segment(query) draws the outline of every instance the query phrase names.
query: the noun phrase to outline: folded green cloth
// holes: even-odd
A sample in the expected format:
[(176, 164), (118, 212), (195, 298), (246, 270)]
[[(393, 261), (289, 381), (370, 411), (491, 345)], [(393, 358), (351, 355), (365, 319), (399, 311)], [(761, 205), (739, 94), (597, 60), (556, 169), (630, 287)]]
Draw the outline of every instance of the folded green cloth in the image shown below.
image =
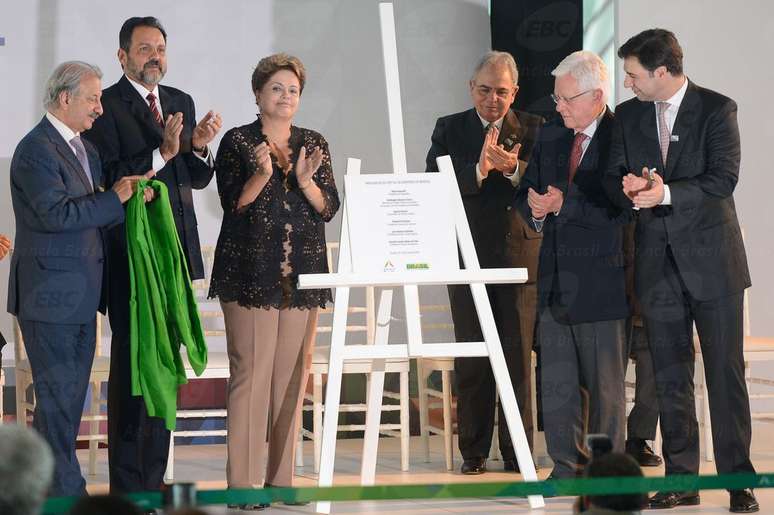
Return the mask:
[[(137, 191), (127, 204), (125, 220), (130, 282), (130, 347), (132, 395), (143, 397), (149, 416), (164, 418), (167, 430), (175, 429), (178, 386), (187, 382), (184, 365), (180, 353), (180, 344), (185, 345), (190, 364), (197, 376), (203, 372), (207, 363), (207, 349), (187, 266), (172, 214), (166, 184), (157, 180), (140, 180)], [(148, 185), (155, 190), (156, 198), (150, 203), (144, 203), (143, 191)]]

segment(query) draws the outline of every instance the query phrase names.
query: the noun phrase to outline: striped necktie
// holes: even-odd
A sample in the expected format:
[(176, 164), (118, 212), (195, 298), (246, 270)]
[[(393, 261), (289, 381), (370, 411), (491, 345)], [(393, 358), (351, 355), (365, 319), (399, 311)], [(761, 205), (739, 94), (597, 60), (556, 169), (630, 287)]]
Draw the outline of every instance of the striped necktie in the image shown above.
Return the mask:
[(664, 166), (666, 164), (671, 134), (666, 119), (666, 112), (670, 105), (668, 102), (656, 102), (657, 106), (659, 130), (659, 142)]
[(154, 117), (155, 121), (160, 125), (158, 126), (164, 127), (164, 123), (156, 102), (156, 97), (153, 93), (149, 93), (146, 97), (146, 99), (149, 103), (149, 107), (151, 112)]

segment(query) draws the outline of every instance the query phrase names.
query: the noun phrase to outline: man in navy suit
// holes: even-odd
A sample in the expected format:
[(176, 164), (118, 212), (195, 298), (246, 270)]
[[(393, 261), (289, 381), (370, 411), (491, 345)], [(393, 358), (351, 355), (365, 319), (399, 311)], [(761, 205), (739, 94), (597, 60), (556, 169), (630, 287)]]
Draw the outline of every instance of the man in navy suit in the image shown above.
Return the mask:
[[(151, 17), (134, 17), (125, 21), (120, 31), (118, 57), (125, 76), (105, 90), (103, 98), (104, 114), (85, 135), (99, 150), (108, 186), (136, 171), (145, 172), (166, 184), (177, 231), (188, 265), (191, 279), (203, 279), (204, 271), (193, 201), (192, 189), (203, 189), (210, 183), (214, 172), (214, 163), (207, 146), (221, 127), (220, 115), (210, 111), (196, 124), (193, 98), (181, 90), (159, 84), (166, 72), (166, 32), (158, 19)], [(108, 392), (108, 449), (111, 492), (120, 493), (160, 489), (167, 463), (170, 434), (161, 418), (149, 417), (142, 397), (134, 397), (131, 393), (128, 260), (124, 225), (120, 224), (108, 232), (110, 258), (108, 311), (112, 333), (110, 374)]]
[(10, 172), (12, 201), (16, 222), (15, 242), (9, 277), (8, 311), (17, 317), (32, 370), (36, 404), (33, 425), (52, 447), (56, 463), (50, 496), (83, 495), (85, 483), (74, 451), (95, 348), (96, 312), (105, 310), (105, 286), (103, 279), (106, 263), (103, 229), (124, 219), (122, 204), (131, 198), (138, 176), (124, 177), (108, 191), (103, 191), (100, 160), (96, 148), (79, 137), (101, 114), (101, 72), (97, 67), (73, 60), (59, 65), (48, 81), (45, 101), (46, 115), (20, 142), (13, 155)]
[[(629, 39), (617, 52), (624, 61), (625, 85), (637, 96), (618, 106), (606, 184), (611, 198), (625, 210), (638, 209), (636, 232), (635, 285), (645, 324), (656, 379), (666, 475), (699, 473), (699, 437), (694, 398), (694, 323), (700, 340), (708, 393), (717, 473), (755, 473), (750, 459), (751, 421), (748, 394), (744, 377), (743, 340), (743, 294), (751, 282), (733, 195), (738, 180), (741, 153), (736, 103), (728, 97), (694, 84), (683, 74), (683, 52), (673, 32), (662, 29), (649, 29)], [(651, 509), (700, 504), (698, 491), (657, 493), (650, 501)], [(750, 489), (730, 491), (730, 511), (744, 513), (759, 511), (759, 505)]]
[(556, 77), (553, 98), (560, 117), (543, 126), (516, 199), (516, 205), (536, 229), (544, 233), (538, 267), (538, 343), (540, 347), (543, 420), (547, 449), (554, 463), (552, 478), (568, 478), (580, 475), (589, 459), (584, 440), (585, 433), (605, 433), (611, 438), (615, 452), (623, 452), (625, 439), (625, 401), (624, 390), (625, 320), (629, 315), (624, 276), (623, 229), (629, 215), (612, 204), (605, 195), (603, 185), (614, 115), (606, 106), (609, 88), (608, 75), (603, 61), (592, 52), (578, 51), (565, 58), (552, 73)]

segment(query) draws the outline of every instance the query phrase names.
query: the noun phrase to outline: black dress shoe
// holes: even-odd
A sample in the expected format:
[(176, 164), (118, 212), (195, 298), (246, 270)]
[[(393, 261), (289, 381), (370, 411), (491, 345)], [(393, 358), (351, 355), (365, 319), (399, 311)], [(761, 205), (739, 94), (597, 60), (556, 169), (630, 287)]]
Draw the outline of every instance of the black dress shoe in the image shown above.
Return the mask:
[(248, 504), (229, 504), (226, 506), (230, 509), (238, 509), (244, 511), (261, 511), (266, 509), (272, 506), (268, 503), (252, 503)]
[(520, 469), (517, 461), (514, 457), (513, 459), (503, 459), (503, 469), (504, 471), (520, 473)]
[(659, 492), (650, 498), (648, 507), (651, 509), (666, 509), (673, 508), (677, 506), (691, 506), (700, 504), (700, 495), (696, 492)]
[(486, 458), (472, 458), (470, 459), (465, 459), (461, 467), (461, 473), (468, 475), (476, 475), (483, 474), (486, 470)]
[(633, 457), (642, 467), (653, 467), (660, 466), (663, 462), (662, 458), (655, 454), (651, 448), (647, 444), (645, 440), (631, 440), (626, 442), (626, 453)]
[(759, 505), (751, 489), (745, 489), (743, 490), (730, 490), (730, 506), (729, 511), (736, 513), (751, 513), (759, 511)]

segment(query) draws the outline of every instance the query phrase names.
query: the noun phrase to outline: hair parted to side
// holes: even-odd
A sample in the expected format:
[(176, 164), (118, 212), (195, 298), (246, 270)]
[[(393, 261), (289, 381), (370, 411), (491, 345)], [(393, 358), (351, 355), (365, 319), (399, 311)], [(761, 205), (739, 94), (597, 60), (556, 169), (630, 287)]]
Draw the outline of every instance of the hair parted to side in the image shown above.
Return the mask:
[(584, 50), (580, 50), (572, 53), (563, 59), (551, 73), (555, 77), (563, 76), (568, 74), (575, 78), (581, 91), (596, 89), (602, 90), (603, 94), (603, 102), (607, 103), (609, 97), (610, 89), (609, 76), (607, 68), (603, 60), (596, 54), (592, 52)]
[(281, 70), (288, 70), (292, 72), (297, 76), (300, 86), (300, 93), (302, 93), (305, 85), (306, 75), (305, 67), (299, 58), (285, 53), (278, 53), (262, 58), (258, 63), (252, 75), (251, 83), (253, 92), (259, 91), (268, 81), (274, 74)]
[(632, 37), (620, 47), (617, 54), (619, 58), (636, 57), (645, 69), (652, 72), (661, 66), (665, 66), (668, 72), (674, 76), (683, 75), (683, 51), (674, 33), (665, 29), (656, 28), (646, 30)]
[(7, 515), (37, 515), (45, 500), (53, 476), (54, 464), (53, 455), (47, 443), (35, 430), (14, 424), (0, 425), (0, 481), (3, 485), (0, 489), (0, 513)]
[(52, 73), (47, 82), (43, 102), (44, 106), (47, 110), (59, 106), (59, 96), (63, 91), (72, 95), (77, 94), (82, 79), (92, 76), (102, 79), (102, 73), (98, 66), (81, 61), (66, 61), (57, 66)]
[(511, 54), (506, 52), (492, 50), (485, 53), (479, 60), (475, 68), (474, 69), (470, 80), (474, 81), (479, 72), (485, 67), (490, 66), (502, 66), (506, 68), (510, 71), (513, 81), (514, 86), (518, 85), (519, 72), (515, 61)]
[(131, 46), (131, 39), (135, 28), (140, 27), (149, 27), (158, 29), (164, 38), (165, 43), (167, 39), (167, 34), (161, 23), (157, 18), (150, 16), (145, 17), (133, 17), (126, 20), (121, 27), (119, 34), (119, 47), (128, 53)]

